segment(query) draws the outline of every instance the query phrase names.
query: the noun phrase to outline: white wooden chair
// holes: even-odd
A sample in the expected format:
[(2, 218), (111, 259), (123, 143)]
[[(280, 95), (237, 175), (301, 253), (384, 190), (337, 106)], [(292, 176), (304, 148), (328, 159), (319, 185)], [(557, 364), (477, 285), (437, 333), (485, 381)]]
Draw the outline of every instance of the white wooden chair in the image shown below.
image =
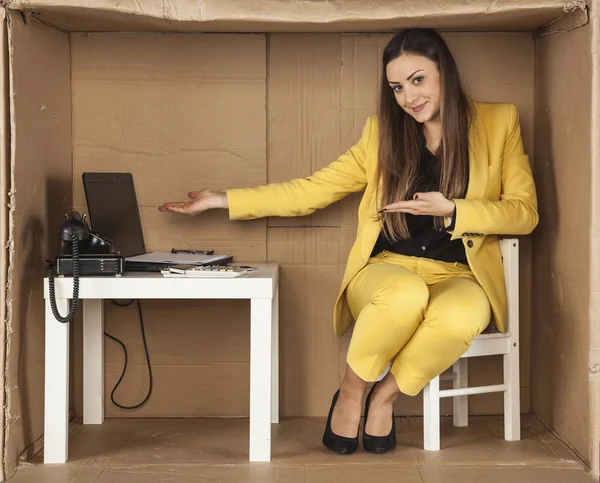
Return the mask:
[[(520, 440), (520, 388), (519, 365), (519, 250), (518, 239), (500, 239), (500, 245), (503, 261), (507, 297), (508, 331), (504, 333), (483, 333), (473, 340), (470, 347), (453, 366), (453, 374), (437, 376), (423, 390), (424, 414), (424, 449), (430, 451), (438, 451), (440, 447), (440, 398), (453, 397), (453, 426), (468, 426), (468, 395), (498, 392), (504, 392), (504, 417), (505, 439), (511, 441)], [(474, 387), (468, 387), (468, 358), (503, 354), (504, 379), (503, 384)], [(440, 379), (453, 379), (453, 389), (440, 390)]]

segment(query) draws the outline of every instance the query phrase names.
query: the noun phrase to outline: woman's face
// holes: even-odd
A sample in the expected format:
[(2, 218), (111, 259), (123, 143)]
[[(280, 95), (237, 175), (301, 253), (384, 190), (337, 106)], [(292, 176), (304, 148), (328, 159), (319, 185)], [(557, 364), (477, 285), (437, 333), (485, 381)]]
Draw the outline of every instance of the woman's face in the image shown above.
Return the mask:
[(439, 120), (441, 97), (440, 75), (435, 63), (427, 58), (422, 56), (410, 54), (403, 54), (387, 64), (386, 69), (387, 80), (394, 93), (398, 105), (419, 123), (425, 123)]

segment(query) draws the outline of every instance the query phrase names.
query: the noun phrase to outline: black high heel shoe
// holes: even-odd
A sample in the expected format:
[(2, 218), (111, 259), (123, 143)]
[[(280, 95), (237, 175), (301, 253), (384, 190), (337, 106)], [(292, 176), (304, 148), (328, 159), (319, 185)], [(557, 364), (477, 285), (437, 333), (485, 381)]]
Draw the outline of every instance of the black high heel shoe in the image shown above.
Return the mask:
[(331, 424), (332, 414), (339, 395), (339, 390), (337, 390), (333, 397), (324, 433), (322, 439), (323, 444), (332, 451), (345, 455), (350, 454), (355, 452), (358, 446), (358, 428), (357, 431), (357, 436), (353, 438), (340, 436), (334, 433), (331, 428)]
[(371, 397), (377, 383), (375, 383), (368, 394), (365, 405), (364, 418), (363, 444), (365, 451), (378, 454), (385, 453), (393, 450), (396, 446), (396, 434), (394, 413), (392, 413), (392, 427), (390, 433), (385, 436), (375, 436), (369, 435), (366, 431), (366, 425)]

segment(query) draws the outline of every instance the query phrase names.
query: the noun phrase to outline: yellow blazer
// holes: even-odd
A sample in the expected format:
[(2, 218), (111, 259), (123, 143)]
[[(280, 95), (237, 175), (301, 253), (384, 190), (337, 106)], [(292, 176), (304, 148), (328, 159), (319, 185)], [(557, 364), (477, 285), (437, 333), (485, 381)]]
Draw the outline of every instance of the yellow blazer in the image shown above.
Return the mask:
[[(531, 233), (538, 223), (537, 198), (528, 156), (524, 153), (518, 111), (513, 104), (475, 102), (475, 119), (469, 132), (470, 170), (468, 189), (464, 199), (456, 199), (456, 221), (451, 236), (453, 240), (462, 239), (470, 267), (489, 299), (495, 324), (500, 332), (506, 332), (506, 299), (504, 277), (498, 235), (525, 235)], [(380, 232), (377, 211), (380, 199), (375, 172), (378, 159), (378, 126), (376, 117), (372, 116), (367, 121), (358, 143), (332, 163), (308, 177), (281, 183), (273, 183), (253, 188), (226, 190), (230, 219), (252, 219), (269, 216), (286, 217), (308, 215), (337, 201), (352, 192), (365, 190), (359, 207), (357, 236), (349, 255), (342, 283), (334, 309), (334, 331), (339, 336), (343, 335), (354, 322), (345, 298), (345, 291), (349, 282), (367, 262)]]

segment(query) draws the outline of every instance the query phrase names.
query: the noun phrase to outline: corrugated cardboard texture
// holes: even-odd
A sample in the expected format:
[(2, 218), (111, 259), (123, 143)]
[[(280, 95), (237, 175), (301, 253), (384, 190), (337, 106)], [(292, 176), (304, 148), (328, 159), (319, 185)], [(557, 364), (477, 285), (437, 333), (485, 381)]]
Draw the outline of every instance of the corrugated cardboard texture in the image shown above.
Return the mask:
[[(70, 78), (68, 37), (34, 21), (26, 27), (15, 14), (11, 30), (13, 159), (16, 193), (11, 321), (6, 374), (8, 442), (4, 457), (9, 475), (23, 449), (41, 436), (43, 411), (43, 260), (57, 253), (56, 226), (73, 199), (77, 209), (85, 210), (80, 174), (86, 170), (124, 170), (134, 172), (148, 250), (207, 245), (234, 254), (238, 260), (281, 262), (281, 416), (324, 415), (343, 370), (348, 337), (336, 340), (331, 330), (331, 314), (347, 253), (355, 235), (357, 195), (308, 218), (229, 223), (222, 211), (194, 219), (157, 213), (156, 206), (166, 200), (182, 198), (189, 189), (248, 186), (305, 175), (326, 164), (357, 140), (367, 115), (374, 113), (380, 50), (389, 34), (345, 35), (330, 32), (383, 31), (416, 24), (462, 30), (539, 28), (586, 3), (578, 0), (445, 0), (416, 0), (380, 2), (353, 0), (326, 2), (250, 1), (151, 2), (22, 0), (5, 2), (11, 8), (40, 11), (43, 19), (70, 31), (103, 29), (264, 31), (325, 30), (331, 33), (262, 35), (76, 34), (73, 38), (73, 74)], [(515, 102), (520, 110), (526, 151), (533, 157), (534, 102), (536, 127), (535, 152), (542, 221), (536, 236), (534, 278), (529, 237), (521, 244), (522, 408), (527, 411), (531, 394), (529, 346), (534, 346), (534, 410), (586, 459), (593, 453), (597, 474), (598, 442), (597, 396), (598, 376), (599, 333), (587, 320), (594, 317), (599, 284), (589, 280), (594, 226), (589, 224), (596, 183), (589, 165), (590, 153), (598, 158), (598, 140), (590, 151), (590, 121), (599, 130), (589, 99), (592, 68), (588, 54), (592, 28), (543, 38), (538, 42), (537, 58), (530, 33), (460, 33), (446, 35), (476, 99)], [(246, 303), (187, 302), (182, 304), (156, 301), (142, 304), (155, 376), (154, 396), (146, 407), (134, 412), (120, 411), (109, 403), (110, 391), (122, 369), (120, 348), (107, 340), (106, 416), (240, 416), (248, 414), (248, 308)], [(107, 301), (107, 330), (127, 342), (131, 369), (116, 396), (122, 404), (134, 404), (145, 396), (147, 379), (137, 317), (133, 307), (119, 309)], [(502, 377), (498, 358), (473, 360), (470, 384), (497, 382)], [(81, 415), (81, 319), (75, 325), (75, 406)], [(501, 395), (470, 397), (472, 413), (501, 413)], [(419, 414), (421, 398), (402, 398), (396, 414)], [(553, 22), (545, 34), (577, 25), (580, 20)], [(531, 280), (535, 280), (535, 327), (531, 326)], [(71, 138), (70, 97), (73, 80), (74, 134)], [(71, 171), (71, 141), (75, 151), (75, 172)], [(450, 413), (450, 401), (444, 401), (442, 413)], [(594, 46), (597, 73), (597, 27)]]
[[(357, 195), (308, 217), (269, 220), (265, 236), (265, 220), (230, 223), (222, 213), (209, 213), (193, 219), (156, 212), (156, 206), (165, 200), (181, 198), (187, 190), (204, 187), (251, 186), (306, 176), (329, 163), (356, 141), (367, 117), (376, 111), (380, 51), (390, 35), (271, 34), (267, 50), (263, 36), (168, 35), (156, 34), (75, 34), (72, 39), (74, 120), (74, 202), (76, 209), (85, 210), (81, 178), (82, 171), (120, 170), (134, 172), (144, 231), (150, 249), (167, 250), (173, 246), (208, 247), (234, 254), (238, 259), (264, 261), (281, 263), (281, 411), (283, 416), (324, 416), (343, 372), (348, 337), (338, 341), (331, 328), (332, 311), (349, 249), (356, 233)], [(227, 304), (146, 302), (144, 308), (156, 393), (144, 407), (128, 414), (107, 403), (107, 415), (171, 416), (242, 416), (248, 413), (248, 307)], [(534, 42), (529, 34), (449, 34), (448, 38), (475, 99), (514, 102), (520, 107), (527, 150), (532, 155)], [(147, 373), (136, 311), (106, 304), (107, 331), (126, 340), (131, 362), (128, 375), (117, 393), (117, 401), (128, 406), (143, 399), (147, 389)], [(530, 315), (528, 243), (524, 243), (522, 258), (522, 409), (529, 410), (529, 367)], [(501, 382), (500, 358), (484, 358), (471, 363), (471, 384)], [(121, 347), (108, 341), (106, 391), (108, 397), (122, 369)], [(473, 414), (502, 412), (502, 394), (471, 397)], [(398, 403), (397, 414), (422, 414), (421, 398), (404, 398)], [(81, 415), (81, 353), (76, 342), (76, 408)], [(266, 86), (268, 126), (257, 112), (264, 112)], [(190, 56), (203, 59), (202, 63), (189, 63)], [(221, 352), (215, 361), (211, 355), (217, 346)], [(444, 401), (444, 412), (450, 412), (450, 401)], [(76, 341), (81, 339), (80, 327), (76, 326)], [(242, 110), (236, 117), (224, 115)], [(215, 324), (221, 316), (226, 325)]]
[(7, 347), (6, 386), (7, 419), (5, 459), (7, 475), (11, 475), (23, 450), (43, 434), (44, 367), (44, 315), (43, 278), (45, 274), (45, 261), (58, 254), (59, 246), (57, 230), (65, 211), (70, 210), (72, 199), (70, 80), (69, 36), (34, 21), (26, 26), (18, 16), (11, 16), (9, 31), (11, 74), (11, 86), (10, 90), (12, 133), (11, 162), (15, 180), (14, 251), (11, 292), (12, 316), (7, 331), (10, 336)]
[[(142, 310), (152, 366), (153, 392), (148, 403), (139, 409), (126, 411), (117, 407), (110, 402), (111, 393), (122, 372), (124, 361), (122, 347), (108, 338), (105, 343), (105, 413), (107, 417), (142, 417), (146, 416), (175, 417), (213, 417), (247, 415), (249, 404), (249, 322), (245, 315), (251, 309), (248, 302), (203, 302), (183, 301), (176, 303), (165, 301), (142, 301)], [(106, 331), (120, 339), (127, 347), (129, 360), (126, 376), (113, 397), (119, 405), (132, 406), (142, 401), (148, 392), (148, 374), (136, 304), (121, 308), (107, 301), (105, 305)], [(74, 406), (81, 415), (82, 401), (81, 343), (75, 343), (75, 379)], [(76, 341), (81, 341), (81, 324), (75, 328)]]
[(133, 173), (147, 250), (178, 248), (214, 248), (222, 252), (233, 253), (240, 259), (265, 260), (265, 222), (261, 220), (249, 223), (227, 223), (227, 214), (223, 211), (194, 219), (157, 212), (157, 207), (167, 200), (186, 199), (188, 191), (210, 186), (215, 189), (264, 183), (266, 179), (265, 61), (265, 36), (256, 35), (78, 34), (72, 37), (74, 128), (73, 135), (74, 163), (73, 178), (74, 204), (77, 209), (84, 209), (85, 202), (81, 174), (86, 171), (124, 171)]
[[(269, 261), (281, 263), (280, 296), (280, 336), (281, 406), (282, 414), (289, 416), (321, 416), (326, 413), (333, 389), (339, 382), (339, 342), (332, 330), (331, 321), (333, 304), (342, 275), (346, 254), (341, 247), (340, 212), (344, 201), (307, 217), (289, 218), (273, 218), (269, 220), (267, 253)], [(268, 142), (269, 146), (268, 171), (270, 183), (307, 176), (335, 159), (344, 149), (340, 143), (340, 61), (341, 35), (279, 34), (269, 36), (268, 77)]]
[[(9, 149), (9, 129), (10, 121), (8, 117), (9, 108), (8, 83), (9, 85), (8, 74), (9, 70), (8, 63), (8, 45), (6, 11), (0, 10), (0, 91), (2, 95), (0, 99), (0, 211), (0, 367), (5, 368), (6, 331), (7, 323), (7, 298), (8, 292), (7, 281), (9, 261), (9, 191), (11, 183), (11, 175)], [(0, 419), (0, 454), (4, 455), (4, 446), (5, 420), (3, 415)], [(0, 393), (0, 407), (5, 407), (5, 393), (3, 389)], [(5, 378), (4, 369), (0, 373), (0, 387), (4, 388)], [(4, 475), (4, 463), (3, 458), (0, 467), (0, 475)]]
[(501, 417), (473, 417), (467, 428), (453, 428), (450, 418), (441, 418), (442, 451), (433, 453), (422, 450), (422, 422), (421, 418), (396, 418), (398, 444), (394, 452), (380, 455), (370, 454), (360, 449), (353, 455), (342, 457), (325, 449), (320, 441), (325, 418), (295, 418), (282, 420), (274, 429), (272, 437), (272, 461), (267, 464), (248, 464), (248, 420), (107, 420), (102, 427), (76, 425), (71, 433), (72, 459), (65, 465), (43, 465), (42, 455), (38, 455), (31, 464), (19, 469), (11, 483), (162, 483), (166, 482), (189, 483), (209, 482), (230, 483), (505, 483), (593, 483), (576, 457), (562, 445), (533, 417), (523, 417), (523, 440), (515, 442), (503, 441), (503, 421)]
[[(341, 100), (340, 65), (341, 36), (337, 34), (278, 34), (269, 36), (267, 100), (268, 104), (268, 182), (279, 182), (310, 175), (325, 163), (336, 158), (344, 149), (340, 144), (340, 104)], [(280, 218), (275, 217), (268, 220), (268, 227), (307, 226), (340, 227), (340, 202), (306, 217)]]
[[(72, 37), (74, 148), (73, 188), (75, 209), (86, 211), (81, 175), (84, 171), (121, 171), (133, 173), (147, 250), (169, 250), (173, 248), (210, 248), (235, 255), (236, 260), (266, 261), (266, 221), (229, 222), (224, 211), (210, 213), (194, 218), (156, 211), (158, 206), (168, 200), (185, 199), (187, 191), (208, 187), (215, 189), (262, 184), (266, 181), (266, 40), (264, 35), (77, 34)], [(137, 415), (144, 416), (234, 416), (248, 414), (249, 354), (249, 303), (171, 302), (142, 302), (154, 379), (154, 394), (146, 405), (130, 414), (107, 403), (107, 416)], [(147, 371), (136, 310), (116, 307), (106, 302), (106, 330), (126, 343), (130, 359), (128, 373), (115, 397), (120, 404), (132, 405), (142, 400), (147, 392)], [(106, 402), (122, 370), (122, 350), (115, 342), (106, 341)], [(75, 398), (77, 413), (81, 415), (81, 326), (76, 326), (75, 350), (76, 382)]]
[[(588, 314), (590, 326), (590, 354), (589, 369), (590, 391), (590, 413), (589, 417), (590, 425), (590, 462), (593, 475), (598, 479), (600, 475), (600, 320), (597, 316), (600, 309), (600, 271), (595, 269), (600, 263), (600, 242), (597, 237), (592, 236), (590, 251), (590, 269), (591, 300)], [(591, 122), (591, 160), (592, 172), (591, 181), (592, 215), (590, 221), (590, 230), (593, 235), (600, 232), (598, 224), (600, 217), (596, 216), (600, 208), (599, 190), (600, 184), (600, 116), (596, 113), (600, 112), (600, 0), (592, 0), (591, 47), (592, 56), (591, 107), (592, 111)]]
[(590, 456), (590, 409), (588, 372), (589, 352), (589, 335), (590, 271), (590, 244), (591, 189), (598, 189), (591, 186), (590, 141), (591, 103), (591, 59), (589, 55), (591, 30), (589, 26), (573, 32), (542, 38), (537, 42), (536, 77), (535, 144), (536, 154), (535, 175), (539, 192), (540, 224), (534, 236), (535, 245), (533, 298), (534, 302), (533, 385), (533, 410), (586, 460)]
[(457, 0), (405, 0), (399, 5), (395, 0), (351, 0), (290, 2), (286, 0), (251, 0), (243, 2), (232, 0), (171, 1), (141, 0), (122, 2), (104, 0), (8, 0), (8, 5), (12, 8), (41, 13), (39, 17), (69, 31), (122, 30), (209, 31), (280, 31), (327, 31), (331, 32), (382, 31), (423, 24), (436, 28), (480, 30), (530, 30), (539, 27), (564, 14), (585, 4), (584, 0)]

